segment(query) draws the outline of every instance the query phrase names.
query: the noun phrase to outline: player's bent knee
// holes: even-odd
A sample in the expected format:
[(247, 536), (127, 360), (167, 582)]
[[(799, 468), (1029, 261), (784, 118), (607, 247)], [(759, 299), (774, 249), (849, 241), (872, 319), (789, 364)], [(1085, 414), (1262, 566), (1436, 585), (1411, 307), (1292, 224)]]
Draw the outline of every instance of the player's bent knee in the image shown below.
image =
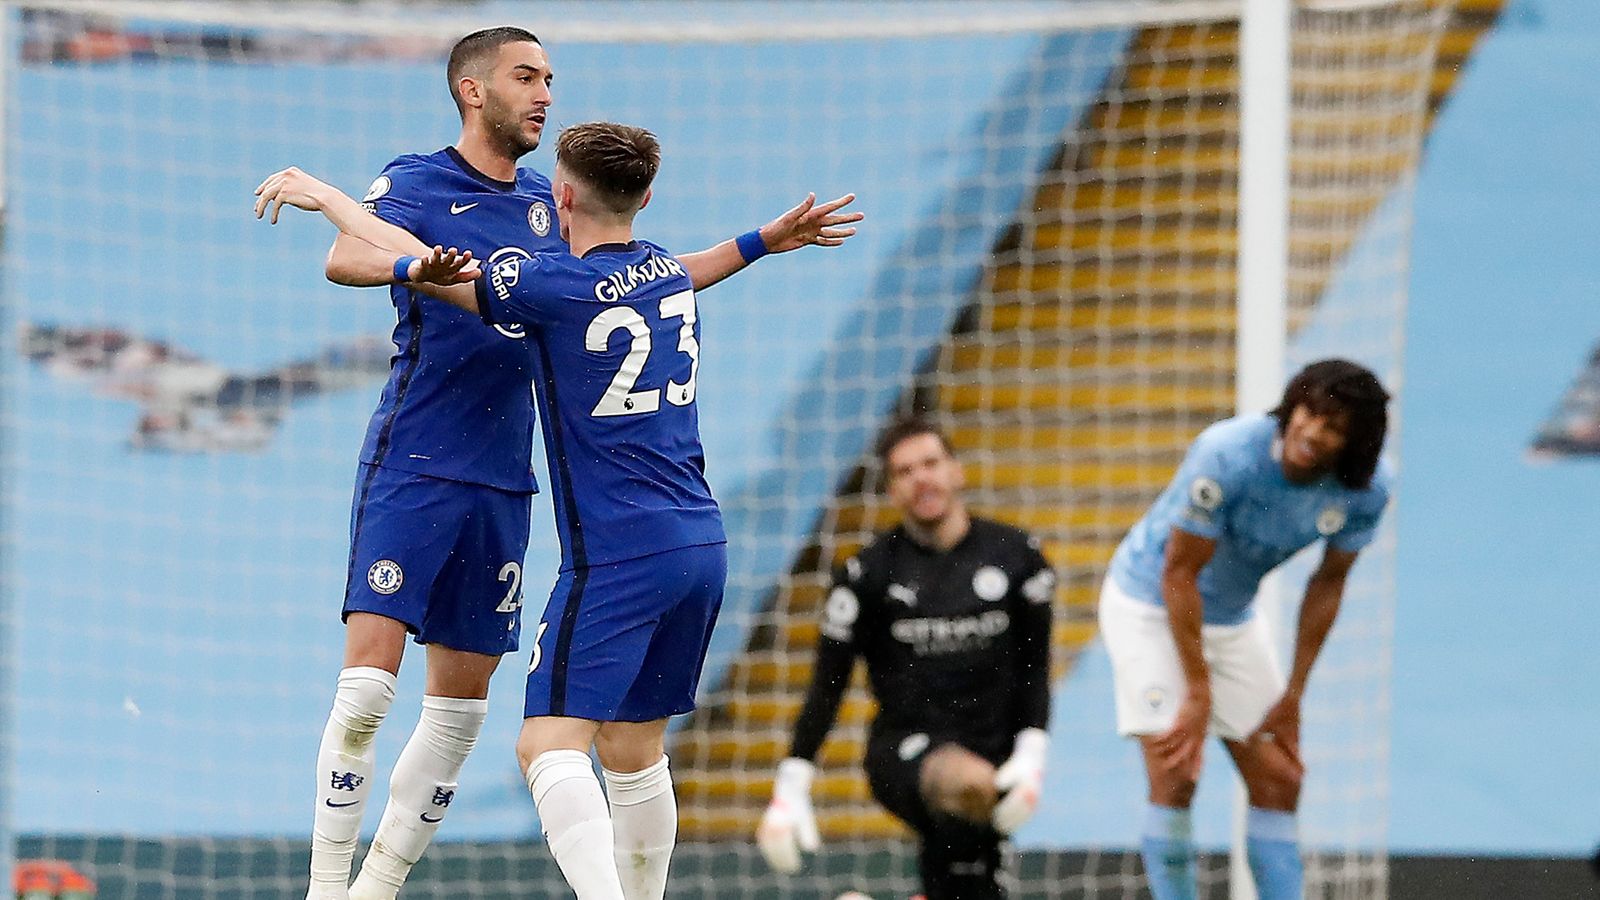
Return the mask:
[(923, 761), (919, 775), (919, 786), (925, 802), (935, 811), (974, 823), (988, 823), (999, 794), (994, 784), (995, 767), (984, 758), (956, 744), (944, 744), (929, 752)]
[(642, 771), (656, 764), (665, 754), (665, 734), (667, 719), (646, 722), (610, 722), (600, 725), (594, 741), (602, 766), (614, 772), (625, 773)]
[(516, 752), (522, 771), (526, 773), (533, 761), (546, 752), (557, 750), (574, 750), (587, 754), (591, 746), (596, 740), (599, 723), (588, 720), (569, 717), (542, 716), (526, 718), (516, 743)]
[(1292, 810), (1297, 806), (1303, 780), (1301, 771), (1290, 765), (1265, 767), (1247, 785), (1252, 805), (1269, 809)]
[(371, 735), (378, 729), (388, 712), (395, 694), (395, 676), (383, 669), (371, 667), (350, 667), (342, 670), (339, 677), (331, 717), (334, 722), (354, 735)]

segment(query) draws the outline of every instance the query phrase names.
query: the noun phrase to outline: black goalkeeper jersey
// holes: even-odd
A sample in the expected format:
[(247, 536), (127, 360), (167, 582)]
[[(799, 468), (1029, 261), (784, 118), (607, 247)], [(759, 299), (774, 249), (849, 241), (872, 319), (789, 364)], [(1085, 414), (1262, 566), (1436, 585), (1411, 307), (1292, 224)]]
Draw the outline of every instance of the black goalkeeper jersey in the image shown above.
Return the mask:
[(1057, 579), (1035, 540), (1017, 528), (973, 517), (968, 535), (945, 553), (915, 542), (901, 526), (885, 533), (835, 572), (833, 588), (825, 603), (813, 681), (797, 723), (791, 756), (813, 760), (831, 727), (857, 655), (865, 659), (871, 688), (880, 706), (873, 734), (924, 732), (937, 739), (957, 741), (983, 753), (986, 746), (1009, 750), (1014, 734), (1026, 727), (1045, 728), (1048, 722), (1051, 621)]

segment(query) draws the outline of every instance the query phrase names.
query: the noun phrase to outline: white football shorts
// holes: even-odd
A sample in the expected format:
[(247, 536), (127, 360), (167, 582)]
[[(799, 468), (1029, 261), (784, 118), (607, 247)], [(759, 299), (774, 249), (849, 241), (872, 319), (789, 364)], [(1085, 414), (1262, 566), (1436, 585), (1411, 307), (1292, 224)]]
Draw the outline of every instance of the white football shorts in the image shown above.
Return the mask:
[[(1112, 664), (1118, 731), (1123, 736), (1159, 735), (1170, 729), (1185, 694), (1185, 683), (1165, 608), (1131, 599), (1108, 577), (1104, 580), (1098, 610), (1099, 627)], [(1210, 674), (1212, 701), (1210, 732), (1225, 739), (1240, 740), (1252, 734), (1282, 695), (1287, 684), (1265, 624), (1258, 616), (1237, 625), (1202, 625), (1203, 652)]]

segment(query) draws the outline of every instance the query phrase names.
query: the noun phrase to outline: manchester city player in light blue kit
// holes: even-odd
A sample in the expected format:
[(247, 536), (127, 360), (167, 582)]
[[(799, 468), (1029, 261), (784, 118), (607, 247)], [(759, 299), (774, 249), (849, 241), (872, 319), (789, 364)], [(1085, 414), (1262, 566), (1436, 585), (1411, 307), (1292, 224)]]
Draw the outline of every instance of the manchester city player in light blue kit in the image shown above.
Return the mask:
[[(1141, 741), (1149, 788), (1141, 854), (1155, 900), (1192, 900), (1196, 895), (1195, 857), (1189, 814), (1208, 730), (1221, 738), (1246, 784), (1249, 800), (1247, 843), (1249, 864), (1262, 900), (1300, 900), (1303, 880), (1295, 817), (1304, 768), (1298, 751), (1300, 705), (1310, 671), (1339, 609), (1347, 574), (1361, 549), (1371, 542), (1390, 494), (1391, 478), (1380, 460), (1386, 429), (1388, 395), (1372, 372), (1351, 362), (1333, 359), (1312, 363), (1292, 378), (1280, 403), (1270, 414), (1242, 416), (1216, 423), (1195, 439), (1172, 482), (1116, 549), (1098, 607), (1100, 625), (1113, 668), (1118, 730)], [(1251, 608), (1262, 577), (1299, 551), (1320, 539), (1326, 548), (1304, 591), (1291, 670), (1286, 682), (1266, 628)]]
[[(689, 266), (658, 246), (632, 239), (632, 219), (645, 203), (660, 160), (658, 142), (643, 129), (599, 123), (568, 128), (559, 142), (553, 200), (568, 253), (492, 254), (484, 273), (468, 255), (425, 246), (405, 231), (369, 215), (346, 196), (295, 169), (276, 174), (261, 187), (262, 201), (322, 211), (344, 232), (400, 255), (392, 267), (414, 281), (425, 276), (441, 283), (415, 286), (503, 329), (524, 330), (535, 349), (535, 392), (541, 413), (562, 554), (561, 572), (536, 636), (518, 750), (552, 853), (581, 900), (662, 898), (676, 831), (676, 810), (663, 742), (668, 717), (691, 710), (706, 648), (720, 603), (726, 574), (725, 536), (719, 511), (704, 478), (696, 403), (700, 329)], [(833, 215), (852, 196), (826, 204), (803, 203), (768, 227), (717, 247), (718, 264), (707, 268), (712, 282), (765, 254), (811, 244), (837, 246), (855, 230), (835, 227), (860, 215)], [(591, 745), (598, 749), (609, 790), (603, 795), (587, 756)], [(483, 330), (485, 324), (465, 319), (446, 327)], [(482, 274), (477, 286), (452, 282)]]
[[(484, 721), (489, 680), (502, 654), (518, 648), (524, 560), (535, 481), (530, 468), (534, 415), (529, 383), (545, 377), (539, 344), (516, 323), (487, 328), (475, 315), (423, 299), (408, 281), (451, 277), (452, 267), (396, 266), (396, 253), (341, 233), (326, 261), (328, 278), (346, 285), (389, 285), (397, 316), (392, 369), (362, 448), (351, 523), (351, 549), (344, 606), (346, 652), (333, 707), (319, 750), (309, 900), (391, 900), (432, 839), (456, 796), (457, 777)], [(447, 66), (449, 86), (463, 123), (458, 143), (435, 153), (400, 156), (384, 169), (363, 198), (369, 212), (429, 243), (466, 249), (494, 267), (567, 250), (556, 225), (549, 179), (515, 162), (538, 146), (551, 100), (549, 59), (534, 34), (505, 26), (469, 34), (455, 45)], [(346, 888), (374, 764), (372, 738), (389, 710), (408, 633), (427, 648), (427, 675), (421, 720), (394, 767), (388, 803), (356, 883)], [(834, 214), (849, 198), (827, 204), (803, 203), (757, 233), (776, 251), (818, 242), (823, 227), (856, 219), (855, 214)], [(689, 281), (704, 288), (746, 264), (734, 240), (679, 259)], [(289, 198), (298, 182), (282, 172), (262, 186), (258, 217), (273, 197)], [(588, 560), (596, 561), (597, 537), (590, 535)]]

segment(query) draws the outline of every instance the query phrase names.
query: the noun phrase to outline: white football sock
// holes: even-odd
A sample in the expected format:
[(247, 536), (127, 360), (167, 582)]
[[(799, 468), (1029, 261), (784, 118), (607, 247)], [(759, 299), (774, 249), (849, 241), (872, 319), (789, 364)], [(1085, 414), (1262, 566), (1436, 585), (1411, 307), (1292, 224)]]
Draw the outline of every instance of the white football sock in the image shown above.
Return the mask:
[(624, 774), (603, 769), (613, 826), (616, 865), (626, 900), (660, 900), (664, 897), (670, 861), (676, 841), (677, 811), (667, 756), (663, 756), (656, 763), (638, 772)]
[(627, 900), (619, 879), (614, 858), (614, 838), (606, 800), (587, 754), (576, 750), (553, 750), (539, 755), (528, 768), (528, 782), (548, 845), (564, 876), (580, 900)]
[(350, 870), (374, 763), (373, 738), (392, 704), (396, 682), (395, 675), (376, 667), (352, 667), (341, 670), (331, 713), (318, 751), (316, 801), (313, 826), (308, 900), (324, 900), (346, 897)]
[(419, 723), (396, 762), (390, 784), (390, 796), (374, 840), (350, 893), (351, 900), (393, 900), (411, 869), (432, 841), (455, 795), (460, 769), (475, 745), (487, 712), (487, 700), (424, 696)]

